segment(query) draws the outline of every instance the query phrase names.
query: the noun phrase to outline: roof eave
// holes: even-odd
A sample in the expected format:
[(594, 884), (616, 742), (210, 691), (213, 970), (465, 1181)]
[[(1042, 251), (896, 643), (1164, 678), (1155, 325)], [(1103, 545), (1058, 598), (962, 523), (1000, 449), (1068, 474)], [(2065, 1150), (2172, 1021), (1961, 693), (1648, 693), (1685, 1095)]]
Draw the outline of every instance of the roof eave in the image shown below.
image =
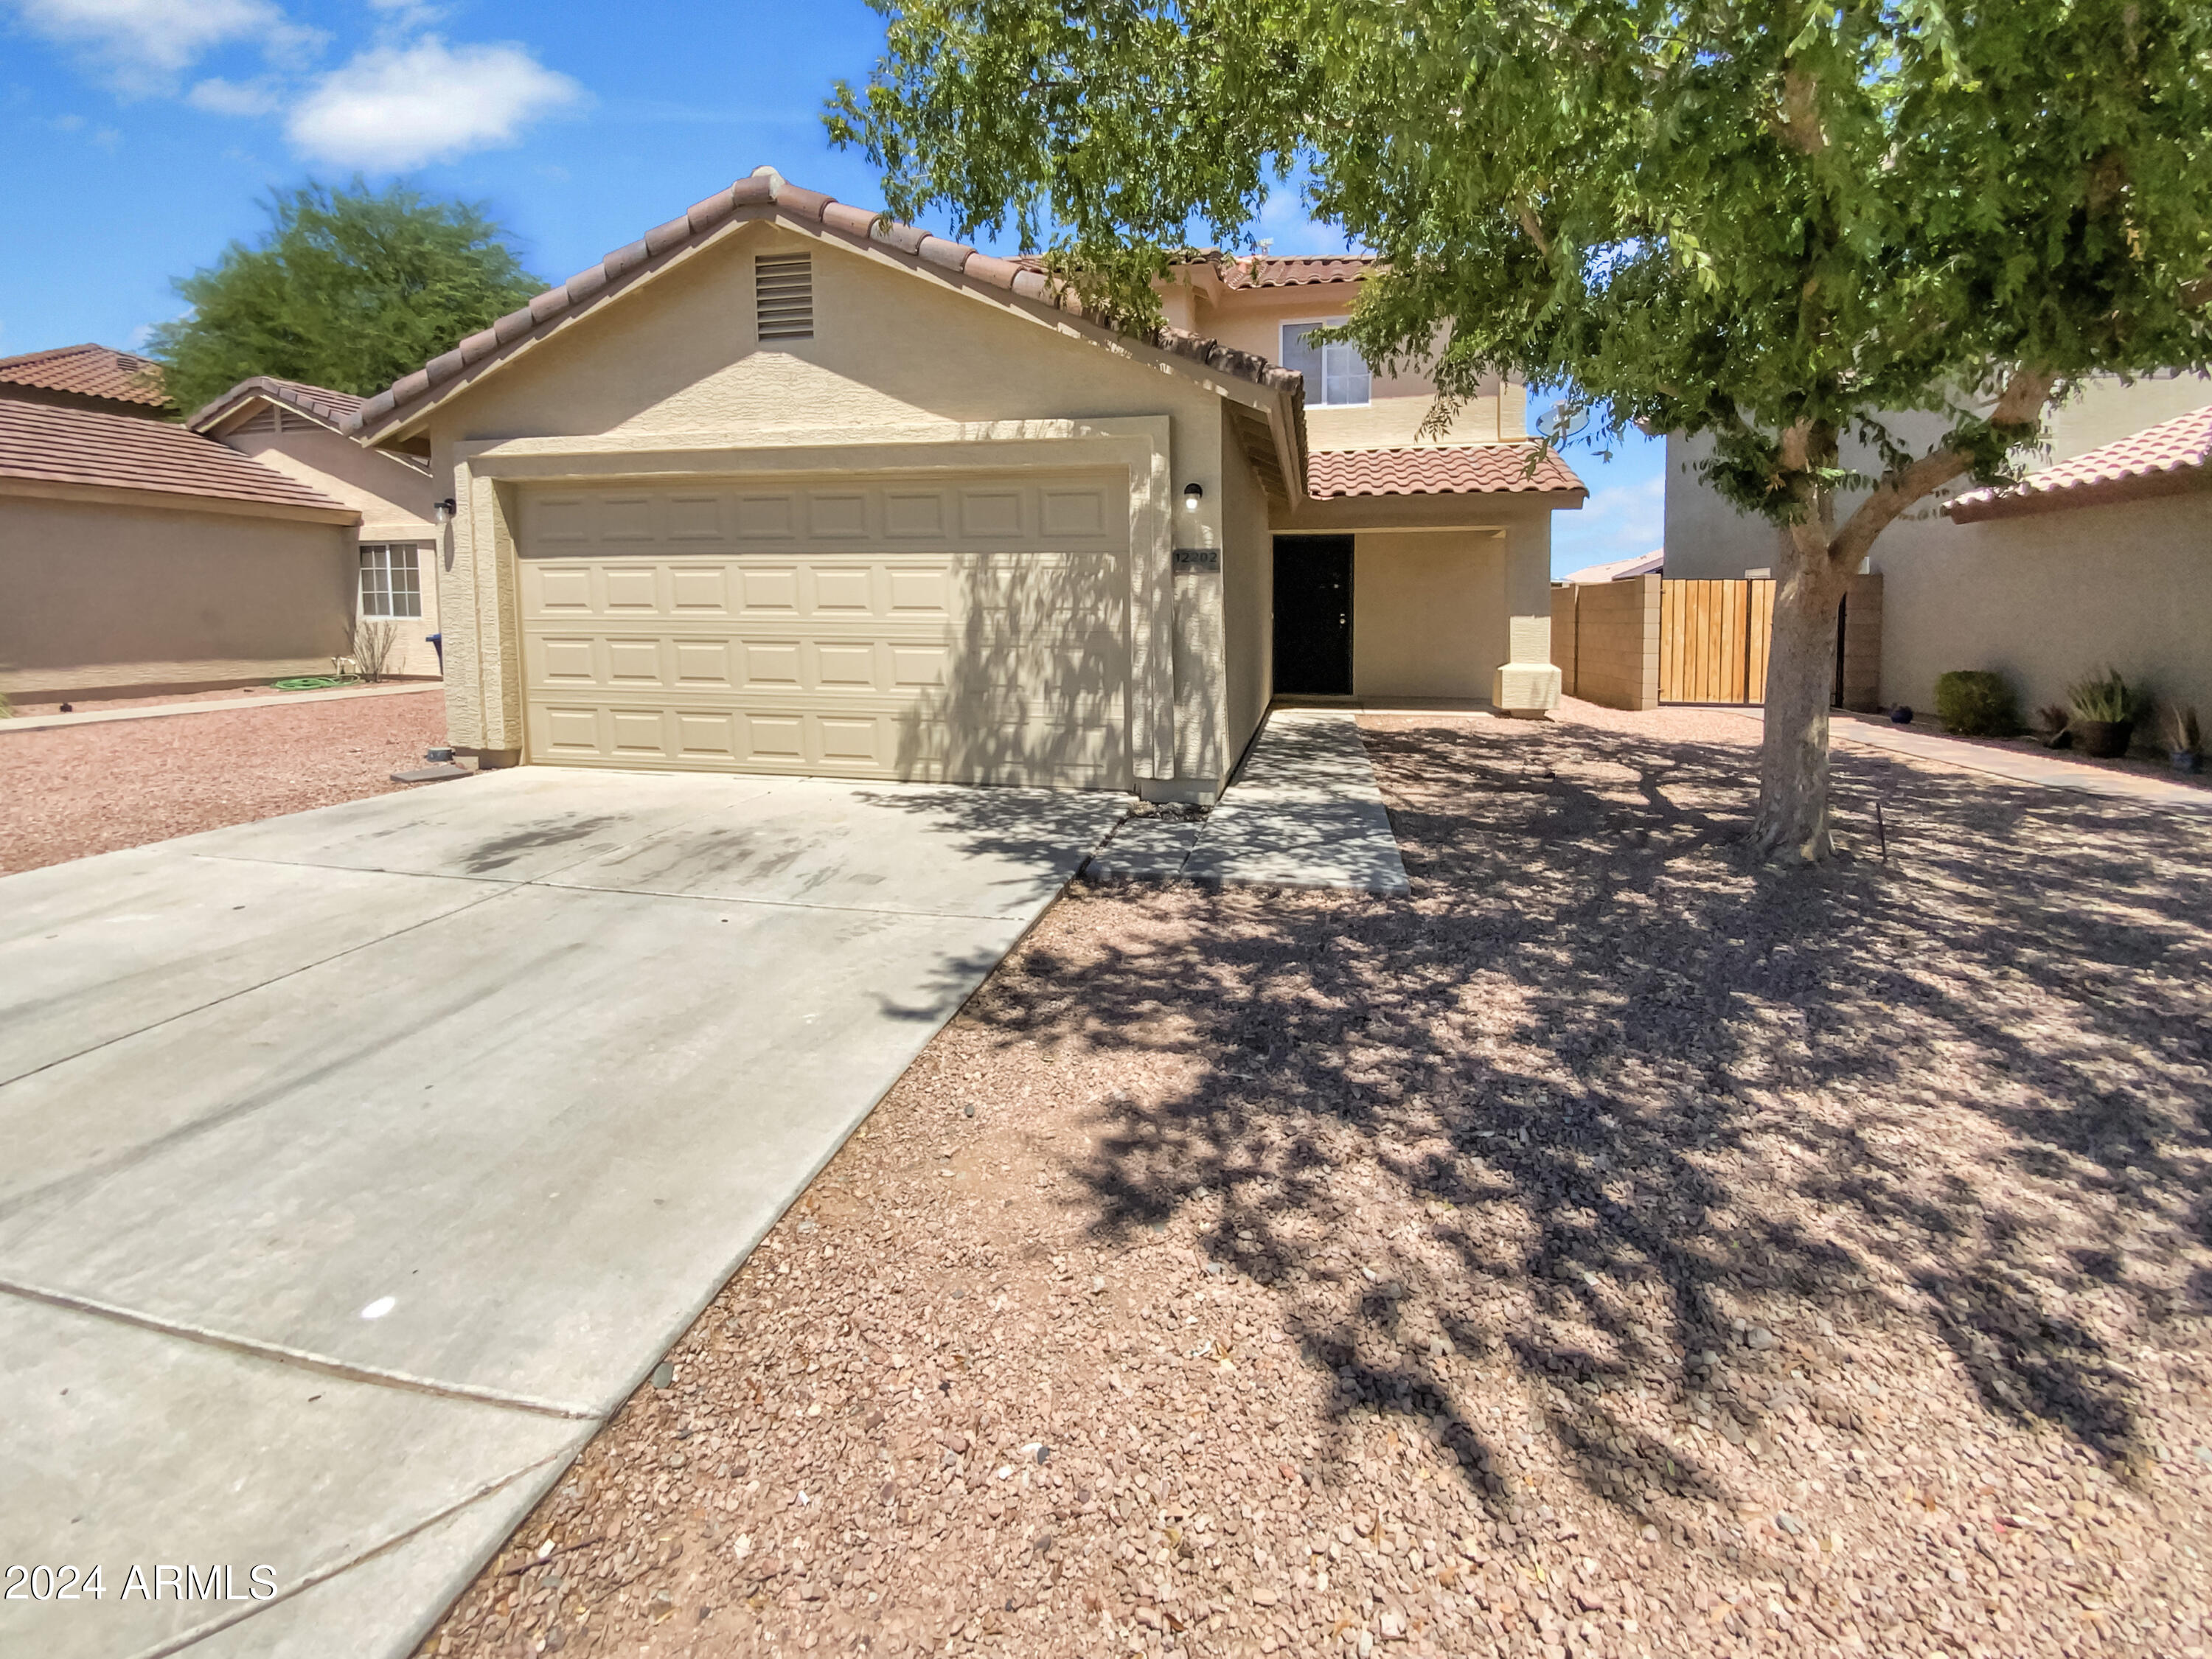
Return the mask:
[(193, 413), (184, 423), (187, 428), (209, 437), (234, 416), (249, 416), (258, 404), (299, 416), (330, 431), (344, 435), (343, 425), (272, 388), (269, 377), (254, 376), (238, 384)]
[(1286, 478), (1304, 487), (1303, 377), (1261, 358), (1182, 331), (1165, 331), (1157, 344), (1100, 325), (1063, 300), (1043, 274), (757, 173), (741, 181), (538, 298), (370, 399), (339, 429), (374, 448), (388, 449), (422, 439), (430, 417), (458, 395), (579, 320), (752, 223), (769, 222), (939, 283), (1038, 323), (1200, 380), (1218, 393), (1270, 411), (1271, 425), (1290, 408), (1277, 444)]
[(2212, 490), (2212, 467), (2197, 463), (2118, 478), (2049, 489), (2017, 488), (1996, 491), (1975, 491), (1945, 503), (1942, 511), (1956, 523), (1972, 523), (2024, 517), (2084, 507), (2172, 497)]

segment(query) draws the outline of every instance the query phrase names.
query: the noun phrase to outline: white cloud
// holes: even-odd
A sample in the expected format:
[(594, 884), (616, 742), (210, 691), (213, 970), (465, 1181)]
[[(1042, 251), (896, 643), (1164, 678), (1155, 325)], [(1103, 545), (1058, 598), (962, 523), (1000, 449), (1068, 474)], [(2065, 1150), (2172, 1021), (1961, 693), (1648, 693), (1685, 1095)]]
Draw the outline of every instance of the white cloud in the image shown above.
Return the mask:
[(580, 102), (586, 94), (574, 81), (539, 64), (525, 48), (512, 44), (449, 46), (437, 36), (427, 36), (410, 46), (368, 50), (318, 81), (290, 112), (286, 134), (295, 148), (315, 161), (374, 171), (399, 171), (467, 151), (515, 143), (526, 125)]
[(269, 114), (279, 106), (281, 100), (278, 89), (265, 77), (245, 83), (217, 78), (204, 79), (193, 86), (186, 95), (186, 101), (196, 108), (222, 115), (248, 117)]
[(403, 31), (412, 31), (441, 20), (446, 8), (421, 0), (368, 0), (372, 9), (393, 15), (392, 27)]
[(321, 43), (320, 33), (293, 24), (273, 0), (13, 0), (25, 27), (48, 40), (80, 50), (106, 70), (118, 91), (137, 95), (171, 88), (178, 75), (217, 46), (247, 40), (276, 61), (294, 61)]

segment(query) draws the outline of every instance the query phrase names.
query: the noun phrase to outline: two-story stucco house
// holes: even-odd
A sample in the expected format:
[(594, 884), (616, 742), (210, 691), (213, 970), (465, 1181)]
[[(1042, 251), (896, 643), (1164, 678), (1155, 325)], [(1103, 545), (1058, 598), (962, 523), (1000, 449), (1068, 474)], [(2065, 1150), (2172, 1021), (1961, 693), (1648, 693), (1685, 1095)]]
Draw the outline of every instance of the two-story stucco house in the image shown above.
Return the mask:
[(1481, 399), (1444, 442), (1416, 441), (1430, 395), (1421, 381), (1379, 382), (1343, 347), (1315, 349), (1301, 331), (1346, 312), (1366, 267), (1358, 260), (1266, 260), (1187, 270), (1164, 296), (1171, 326), (1142, 339), (1100, 325), (1031, 264), (995, 258), (792, 185), (760, 168), (368, 400), (348, 427), (372, 447), (422, 459), (453, 516), (439, 553), (451, 737), (484, 762), (739, 770), (1102, 787), (1201, 801), (1217, 794), (1275, 695), (1483, 698), (1534, 711), (1557, 696), (1548, 656), (1549, 514), (1583, 501), (1580, 481), (1548, 454), (1532, 469), (1516, 386)]

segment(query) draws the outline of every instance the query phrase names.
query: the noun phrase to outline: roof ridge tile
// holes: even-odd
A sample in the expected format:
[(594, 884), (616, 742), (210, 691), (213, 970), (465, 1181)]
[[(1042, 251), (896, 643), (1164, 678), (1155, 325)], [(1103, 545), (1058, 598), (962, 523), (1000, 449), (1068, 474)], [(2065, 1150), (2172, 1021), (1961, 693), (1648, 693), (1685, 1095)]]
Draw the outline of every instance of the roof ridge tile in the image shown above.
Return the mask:
[[(547, 290), (364, 401), (344, 426), (350, 435), (363, 436), (466, 371), (552, 325), (713, 234), (745, 208), (764, 206), (861, 243), (892, 250), (945, 273), (1001, 289), (1022, 300), (1053, 307), (1071, 316), (1097, 323), (1073, 289), (1024, 261), (986, 254), (966, 244), (890, 220), (885, 213), (854, 207), (788, 181), (772, 168), (763, 167), (583, 270)], [(1303, 377), (1262, 357), (1182, 331), (1164, 329), (1145, 342), (1292, 397), (1303, 397)]]

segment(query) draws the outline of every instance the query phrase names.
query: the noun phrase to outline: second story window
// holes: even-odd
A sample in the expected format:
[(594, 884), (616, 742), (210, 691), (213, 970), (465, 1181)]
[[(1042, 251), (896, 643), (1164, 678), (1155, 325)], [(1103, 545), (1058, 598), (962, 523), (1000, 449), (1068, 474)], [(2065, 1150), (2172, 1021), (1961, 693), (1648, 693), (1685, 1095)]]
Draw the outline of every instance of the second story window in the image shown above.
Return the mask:
[(1370, 374), (1355, 347), (1347, 343), (1316, 343), (1310, 337), (1316, 330), (1337, 325), (1343, 319), (1282, 325), (1280, 363), (1304, 375), (1308, 405), (1359, 405), (1370, 402)]

